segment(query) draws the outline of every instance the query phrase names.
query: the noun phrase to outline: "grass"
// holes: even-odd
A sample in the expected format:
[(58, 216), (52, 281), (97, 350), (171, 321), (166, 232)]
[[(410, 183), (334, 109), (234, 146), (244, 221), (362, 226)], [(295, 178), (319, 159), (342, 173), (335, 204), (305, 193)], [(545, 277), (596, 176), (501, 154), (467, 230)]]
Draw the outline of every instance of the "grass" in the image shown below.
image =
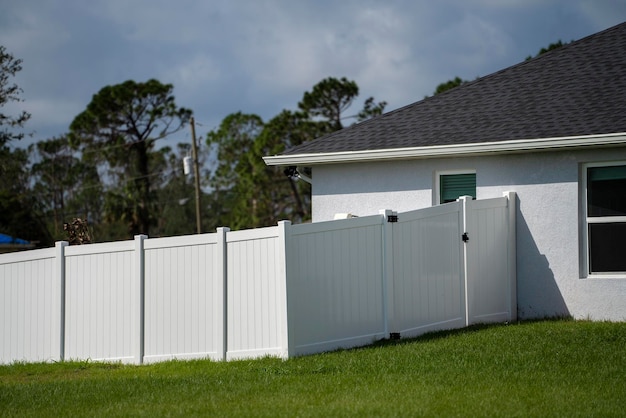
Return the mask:
[(290, 359), (286, 361), (270, 358), (225, 363), (206, 361), (175, 361), (142, 366), (85, 362), (69, 362), (54, 364), (14, 364), (0, 367), (0, 416), (349, 416), (504, 416), (508, 417), (549, 416), (623, 416), (626, 412), (626, 323), (559, 320), (492, 326), (478, 326), (460, 330), (429, 334), (413, 340), (385, 341), (369, 347)]

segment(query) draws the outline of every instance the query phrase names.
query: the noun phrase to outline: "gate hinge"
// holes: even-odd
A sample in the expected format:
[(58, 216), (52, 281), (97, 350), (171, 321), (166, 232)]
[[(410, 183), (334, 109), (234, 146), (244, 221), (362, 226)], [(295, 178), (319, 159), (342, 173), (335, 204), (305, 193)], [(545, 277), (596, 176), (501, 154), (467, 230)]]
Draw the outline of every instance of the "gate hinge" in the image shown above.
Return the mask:
[(467, 232), (464, 232), (462, 235), (462, 240), (465, 244), (466, 243), (469, 241), (469, 236)]
[(387, 220), (387, 222), (391, 223), (395, 223), (398, 222), (398, 216), (396, 215), (388, 215)]

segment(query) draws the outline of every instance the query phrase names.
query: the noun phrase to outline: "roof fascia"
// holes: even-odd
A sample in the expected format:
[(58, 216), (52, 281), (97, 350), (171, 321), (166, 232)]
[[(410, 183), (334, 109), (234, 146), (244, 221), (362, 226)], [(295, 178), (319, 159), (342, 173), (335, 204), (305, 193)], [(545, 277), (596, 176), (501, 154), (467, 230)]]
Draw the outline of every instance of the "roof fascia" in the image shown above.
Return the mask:
[(375, 161), (382, 161), (396, 159), (412, 159), (476, 155), (500, 153), (512, 153), (562, 149), (598, 147), (616, 145), (626, 145), (626, 132), (610, 134), (521, 140), (434, 146), (384, 149), (373, 150), (299, 154), (267, 156), (262, 158), (268, 166), (307, 165)]

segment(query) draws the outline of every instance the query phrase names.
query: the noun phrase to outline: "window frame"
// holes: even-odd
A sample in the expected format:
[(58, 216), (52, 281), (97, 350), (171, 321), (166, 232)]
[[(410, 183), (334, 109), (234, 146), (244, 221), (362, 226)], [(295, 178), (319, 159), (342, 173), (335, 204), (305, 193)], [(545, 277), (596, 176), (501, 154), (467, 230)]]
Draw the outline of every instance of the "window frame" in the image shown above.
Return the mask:
[(622, 272), (600, 272), (594, 273), (590, 271), (589, 224), (612, 223), (626, 223), (626, 215), (622, 216), (603, 216), (589, 217), (588, 212), (589, 199), (588, 192), (588, 168), (619, 166), (626, 166), (626, 161), (608, 161), (606, 162), (595, 162), (582, 164), (582, 171), (581, 175), (582, 181), (582, 192), (581, 207), (582, 211), (581, 226), (581, 239), (582, 277), (591, 279), (598, 278), (626, 278), (626, 271)]
[[(455, 175), (474, 174), (476, 177), (476, 169), (458, 169), (456, 170), (437, 170), (435, 173), (435, 184), (433, 190), (433, 205), (441, 205), (441, 176), (451, 175)], [(476, 194), (478, 189), (477, 185), (475, 190)]]

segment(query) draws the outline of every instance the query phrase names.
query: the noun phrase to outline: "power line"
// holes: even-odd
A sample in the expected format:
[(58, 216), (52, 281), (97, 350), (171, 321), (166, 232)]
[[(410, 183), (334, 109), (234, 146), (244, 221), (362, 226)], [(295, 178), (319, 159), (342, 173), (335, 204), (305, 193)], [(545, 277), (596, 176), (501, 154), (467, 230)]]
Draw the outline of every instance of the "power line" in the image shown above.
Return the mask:
[(81, 151), (82, 154), (89, 154), (93, 153), (106, 151), (119, 148), (127, 147), (131, 147), (136, 144), (144, 142), (151, 141), (155, 142), (162, 139), (166, 138), (175, 132), (165, 135), (161, 135), (155, 138), (147, 138), (121, 144), (115, 145), (109, 145), (95, 149), (87, 148)]
[[(125, 184), (132, 181), (137, 180), (144, 178), (154, 177), (160, 175), (167, 175), (172, 174), (180, 170), (177, 168), (173, 168), (168, 170), (161, 170), (155, 171), (146, 175), (137, 176), (123, 179), (116, 184)], [(78, 192), (86, 190), (100, 187), (107, 186), (107, 184), (101, 183), (99, 184), (85, 186), (74, 188), (67, 188), (68, 191), (74, 192)], [(114, 173), (114, 175), (119, 175), (119, 173)]]

